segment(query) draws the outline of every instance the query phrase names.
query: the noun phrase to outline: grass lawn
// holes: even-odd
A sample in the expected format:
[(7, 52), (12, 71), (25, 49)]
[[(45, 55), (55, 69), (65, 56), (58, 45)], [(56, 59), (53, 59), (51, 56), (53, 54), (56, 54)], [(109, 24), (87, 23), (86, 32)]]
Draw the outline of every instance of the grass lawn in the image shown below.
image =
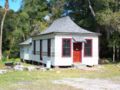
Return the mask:
[(79, 77), (84, 78), (105, 78), (114, 80), (120, 82), (120, 64), (111, 64), (107, 65), (102, 65), (100, 70), (96, 71), (87, 71), (75, 69), (54, 69), (50, 71), (45, 71), (39, 70), (28, 72), (30, 71), (12, 71), (7, 73), (3, 75), (0, 75), (0, 90), (76, 90), (78, 89), (69, 86), (63, 85), (57, 85), (52, 83), (52, 80), (67, 78), (81, 78)]

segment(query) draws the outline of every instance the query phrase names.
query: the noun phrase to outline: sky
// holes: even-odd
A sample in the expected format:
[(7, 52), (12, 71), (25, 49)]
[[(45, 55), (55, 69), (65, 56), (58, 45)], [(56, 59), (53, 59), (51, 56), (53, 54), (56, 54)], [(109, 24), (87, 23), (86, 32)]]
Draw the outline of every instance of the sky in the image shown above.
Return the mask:
[[(15, 11), (18, 11), (20, 9), (21, 3), (22, 0), (16, 0), (12, 1), (14, 0), (9, 0), (9, 8)], [(6, 0), (0, 0), (0, 6), (4, 7), (5, 1)]]

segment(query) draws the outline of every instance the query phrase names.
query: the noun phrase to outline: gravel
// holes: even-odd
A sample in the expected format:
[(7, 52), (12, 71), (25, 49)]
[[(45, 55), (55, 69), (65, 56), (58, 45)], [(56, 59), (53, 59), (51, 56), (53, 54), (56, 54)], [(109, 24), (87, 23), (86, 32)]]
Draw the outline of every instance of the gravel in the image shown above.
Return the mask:
[(75, 88), (85, 90), (120, 90), (120, 83), (117, 83), (111, 80), (107, 79), (94, 79), (80, 78), (65, 78), (67, 79), (58, 80), (54, 80), (53, 83), (56, 84), (63, 84), (74, 87)]

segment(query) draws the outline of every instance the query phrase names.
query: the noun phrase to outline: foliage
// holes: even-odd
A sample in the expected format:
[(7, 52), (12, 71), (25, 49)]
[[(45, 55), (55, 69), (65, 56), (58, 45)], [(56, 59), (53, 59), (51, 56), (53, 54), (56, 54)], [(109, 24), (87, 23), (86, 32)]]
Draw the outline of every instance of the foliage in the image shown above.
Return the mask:
[(117, 32), (115, 32), (111, 35), (109, 43), (109, 47), (111, 47), (115, 45), (116, 47), (120, 47), (120, 34)]
[(60, 18), (63, 13), (64, 9), (65, 0), (50, 0), (50, 2), (48, 4), (49, 12), (52, 16), (52, 18), (50, 19), (54, 20), (58, 18)]
[[(22, 25), (23, 23), (25, 27), (25, 31), (26, 30), (29, 30), (29, 34), (32, 30), (34, 30), (35, 27), (33, 26), (38, 26), (39, 28), (40, 26), (39, 31), (41, 31), (45, 28), (43, 27), (46, 27), (46, 23), (45, 26), (43, 26), (45, 25), (40, 23), (45, 23), (44, 18), (48, 13), (47, 1), (43, 0), (24, 0), (23, 3), (23, 5), (21, 9), (21, 13), (19, 14), (22, 14), (23, 17), (26, 17), (24, 18), (20, 18), (23, 19), (27, 18), (27, 22), (28, 21), (27, 23), (25, 19), (25, 22), (22, 22), (21, 20)], [(29, 27), (26, 27), (26, 25), (25, 24), (29, 24), (27, 25)]]
[[(119, 36), (120, 34), (120, 1), (118, 0), (23, 0), (22, 3), (22, 5), (19, 11), (17, 12), (15, 12), (11, 10), (8, 11), (7, 17), (5, 21), (3, 37), (4, 38), (3, 43), (3, 49), (5, 57), (14, 57), (19, 56), (19, 43), (25, 40), (31, 36), (32, 35), (34, 35), (46, 29), (55, 19), (65, 16), (69, 15), (78, 25), (92, 31), (101, 33), (103, 35), (101, 36), (100, 37), (100, 57), (112, 58), (111, 57), (112, 53), (111, 45), (113, 46), (114, 40), (117, 44), (119, 40), (119, 38), (118, 36), (116, 41), (116, 38), (112, 38), (117, 36), (113, 33), (116, 32), (118, 35)], [(0, 20), (2, 20), (3, 12), (4, 14), (4, 9), (0, 8)], [(46, 15), (47, 16), (51, 19), (49, 21), (45, 20)], [(91, 10), (92, 7), (92, 12)], [(95, 15), (92, 14), (94, 13)]]
[[(23, 5), (20, 11), (16, 12), (15, 12), (11, 10), (9, 10), (8, 14), (5, 21), (4, 31), (3, 36), (4, 37), (3, 46), (4, 56), (9, 58), (10, 57), (15, 57), (17, 56), (18, 58), (19, 52), (19, 43), (26, 39), (30, 37), (31, 32), (33, 32), (35, 28), (35, 26), (40, 27), (39, 29), (38, 27), (39, 31), (41, 31), (47, 27), (47, 23), (43, 19), (45, 15), (46, 15), (48, 11), (47, 9), (47, 5), (45, 1), (43, 0), (39, 0), (35, 1), (31, 0), (25, 0), (27, 1), (23, 1)], [(1, 12), (3, 12), (3, 9), (1, 9), (0, 8)], [(32, 8), (31, 6), (32, 4)]]

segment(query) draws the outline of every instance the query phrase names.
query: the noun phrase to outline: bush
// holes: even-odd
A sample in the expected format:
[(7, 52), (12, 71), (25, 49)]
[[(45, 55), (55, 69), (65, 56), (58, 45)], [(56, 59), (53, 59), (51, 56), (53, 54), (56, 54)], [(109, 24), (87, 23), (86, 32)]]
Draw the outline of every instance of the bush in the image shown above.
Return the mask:
[(5, 63), (12, 62), (14, 65), (16, 62), (20, 62), (20, 58), (14, 58), (8, 59), (5, 57), (4, 56), (0, 62), (0, 69), (5, 67)]

